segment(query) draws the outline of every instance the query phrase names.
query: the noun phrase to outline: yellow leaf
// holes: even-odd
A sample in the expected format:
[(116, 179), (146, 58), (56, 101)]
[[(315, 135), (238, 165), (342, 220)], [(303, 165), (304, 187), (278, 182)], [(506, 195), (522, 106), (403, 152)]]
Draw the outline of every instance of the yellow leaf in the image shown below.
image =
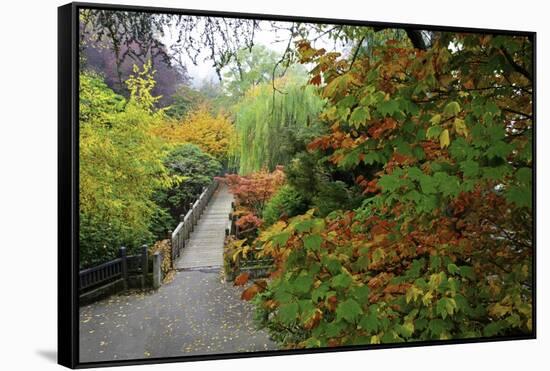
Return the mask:
[(449, 133), (448, 129), (446, 129), (442, 131), (439, 138), (440, 142), (440, 146), (442, 149), (448, 147), (450, 144), (450, 140)]
[(468, 137), (468, 130), (464, 120), (460, 119), (461, 118), (456, 118), (454, 121), (454, 128), (457, 134), (466, 137)]
[(412, 286), (407, 290), (406, 295), (406, 301), (408, 304), (411, 300), (414, 302), (416, 301), (419, 295), (423, 294), (423, 291), (415, 286)]
[(495, 317), (502, 317), (513, 310), (511, 306), (503, 305), (499, 303), (497, 303), (495, 304), (489, 308), (489, 314), (490, 314)]
[(422, 303), (426, 306), (429, 306), (431, 303), (433, 296), (431, 290), (424, 295), (422, 299)]
[(433, 116), (430, 120), (431, 124), (434, 125), (438, 125), (441, 120), (441, 115), (439, 114), (437, 114)]

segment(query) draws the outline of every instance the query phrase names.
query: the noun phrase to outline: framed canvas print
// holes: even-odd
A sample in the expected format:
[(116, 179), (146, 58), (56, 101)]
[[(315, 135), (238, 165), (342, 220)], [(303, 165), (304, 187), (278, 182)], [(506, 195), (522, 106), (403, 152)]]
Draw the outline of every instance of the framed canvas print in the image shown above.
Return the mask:
[(71, 368), (462, 343), (535, 338), (535, 33), (531, 32), (252, 14), (78, 3), (59, 7), (59, 363)]

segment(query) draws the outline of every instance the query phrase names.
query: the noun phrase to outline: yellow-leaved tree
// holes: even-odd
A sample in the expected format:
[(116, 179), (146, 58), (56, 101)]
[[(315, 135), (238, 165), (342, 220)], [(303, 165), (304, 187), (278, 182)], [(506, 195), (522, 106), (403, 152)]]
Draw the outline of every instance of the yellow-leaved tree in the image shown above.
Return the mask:
[(176, 122), (167, 122), (162, 126), (155, 130), (156, 134), (163, 138), (168, 142), (174, 144), (191, 143), (197, 145), (205, 152), (213, 156), (222, 162), (226, 160), (231, 150), (231, 145), (235, 133), (234, 128), (228, 116), (223, 113), (219, 113), (215, 115), (210, 112), (207, 105), (201, 105), (195, 110), (189, 113), (182, 121)]
[(104, 82), (100, 75), (87, 72), (80, 73), (80, 94), (81, 100), (79, 129), (80, 203), (80, 262), (82, 267), (88, 266), (116, 257), (120, 246), (125, 246), (132, 250), (141, 244), (151, 242), (153, 237), (149, 229), (150, 224), (157, 208), (152, 199), (154, 191), (171, 186), (175, 181), (169, 175), (162, 162), (167, 149), (162, 140), (150, 134), (154, 129), (162, 124), (165, 117), (163, 112), (153, 108), (157, 98), (151, 95), (151, 91), (155, 84), (151, 63), (146, 63), (141, 70), (136, 67), (132, 76), (126, 81), (131, 94), (128, 100), (115, 94)]

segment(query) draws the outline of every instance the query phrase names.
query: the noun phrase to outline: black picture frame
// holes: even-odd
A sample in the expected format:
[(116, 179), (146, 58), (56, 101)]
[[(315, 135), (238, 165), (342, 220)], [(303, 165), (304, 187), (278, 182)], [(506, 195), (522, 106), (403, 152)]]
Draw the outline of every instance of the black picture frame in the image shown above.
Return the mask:
[[(468, 28), (433, 25), (411, 24), (277, 15), (197, 10), (74, 2), (58, 7), (58, 336), (58, 363), (69, 368), (81, 368), (193, 361), (300, 354), (440, 345), (536, 339), (536, 214), (536, 106), (536, 32), (503, 30), (484, 28)], [(78, 108), (79, 77), (78, 38), (78, 11), (82, 8), (207, 16), (282, 21), (291, 21), (412, 29), (523, 36), (530, 38), (533, 45), (533, 107), (534, 139), (532, 143), (533, 149), (533, 229), (534, 235), (533, 254), (533, 334), (515, 337), (482, 338), (413, 342), (398, 344), (363, 345), (345, 347), (293, 350), (263, 351), (248, 353), (239, 353), (196, 356), (178, 356), (166, 358), (154, 358), (83, 363), (79, 361), (78, 245), (79, 227), (78, 204), (79, 180), (78, 173), (79, 165)]]

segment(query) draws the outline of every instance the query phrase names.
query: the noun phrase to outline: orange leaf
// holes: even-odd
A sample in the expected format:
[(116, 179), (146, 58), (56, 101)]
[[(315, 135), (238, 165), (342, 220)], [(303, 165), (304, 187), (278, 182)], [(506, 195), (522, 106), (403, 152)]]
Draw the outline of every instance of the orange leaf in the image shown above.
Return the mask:
[(312, 316), (305, 321), (304, 327), (306, 330), (310, 330), (316, 327), (319, 323), (323, 316), (321, 310), (317, 309)]
[(337, 303), (338, 301), (336, 296), (330, 296), (327, 300), (327, 308), (332, 312), (334, 312), (336, 309)]
[(236, 277), (234, 281), (234, 285), (238, 286), (242, 286), (246, 284), (248, 281), (249, 277), (249, 273), (247, 272), (243, 272)]
[(263, 279), (259, 280), (257, 280), (253, 283), (258, 286), (260, 290), (260, 292), (263, 292), (267, 287), (267, 281)]
[(315, 75), (312, 79), (311, 77), (310, 84), (315, 85), (320, 85), (321, 83), (321, 78), (320, 74)]
[(260, 292), (260, 287), (256, 285), (252, 285), (252, 286), (243, 291), (242, 295), (241, 296), (241, 300), (244, 300), (249, 301), (253, 298)]

